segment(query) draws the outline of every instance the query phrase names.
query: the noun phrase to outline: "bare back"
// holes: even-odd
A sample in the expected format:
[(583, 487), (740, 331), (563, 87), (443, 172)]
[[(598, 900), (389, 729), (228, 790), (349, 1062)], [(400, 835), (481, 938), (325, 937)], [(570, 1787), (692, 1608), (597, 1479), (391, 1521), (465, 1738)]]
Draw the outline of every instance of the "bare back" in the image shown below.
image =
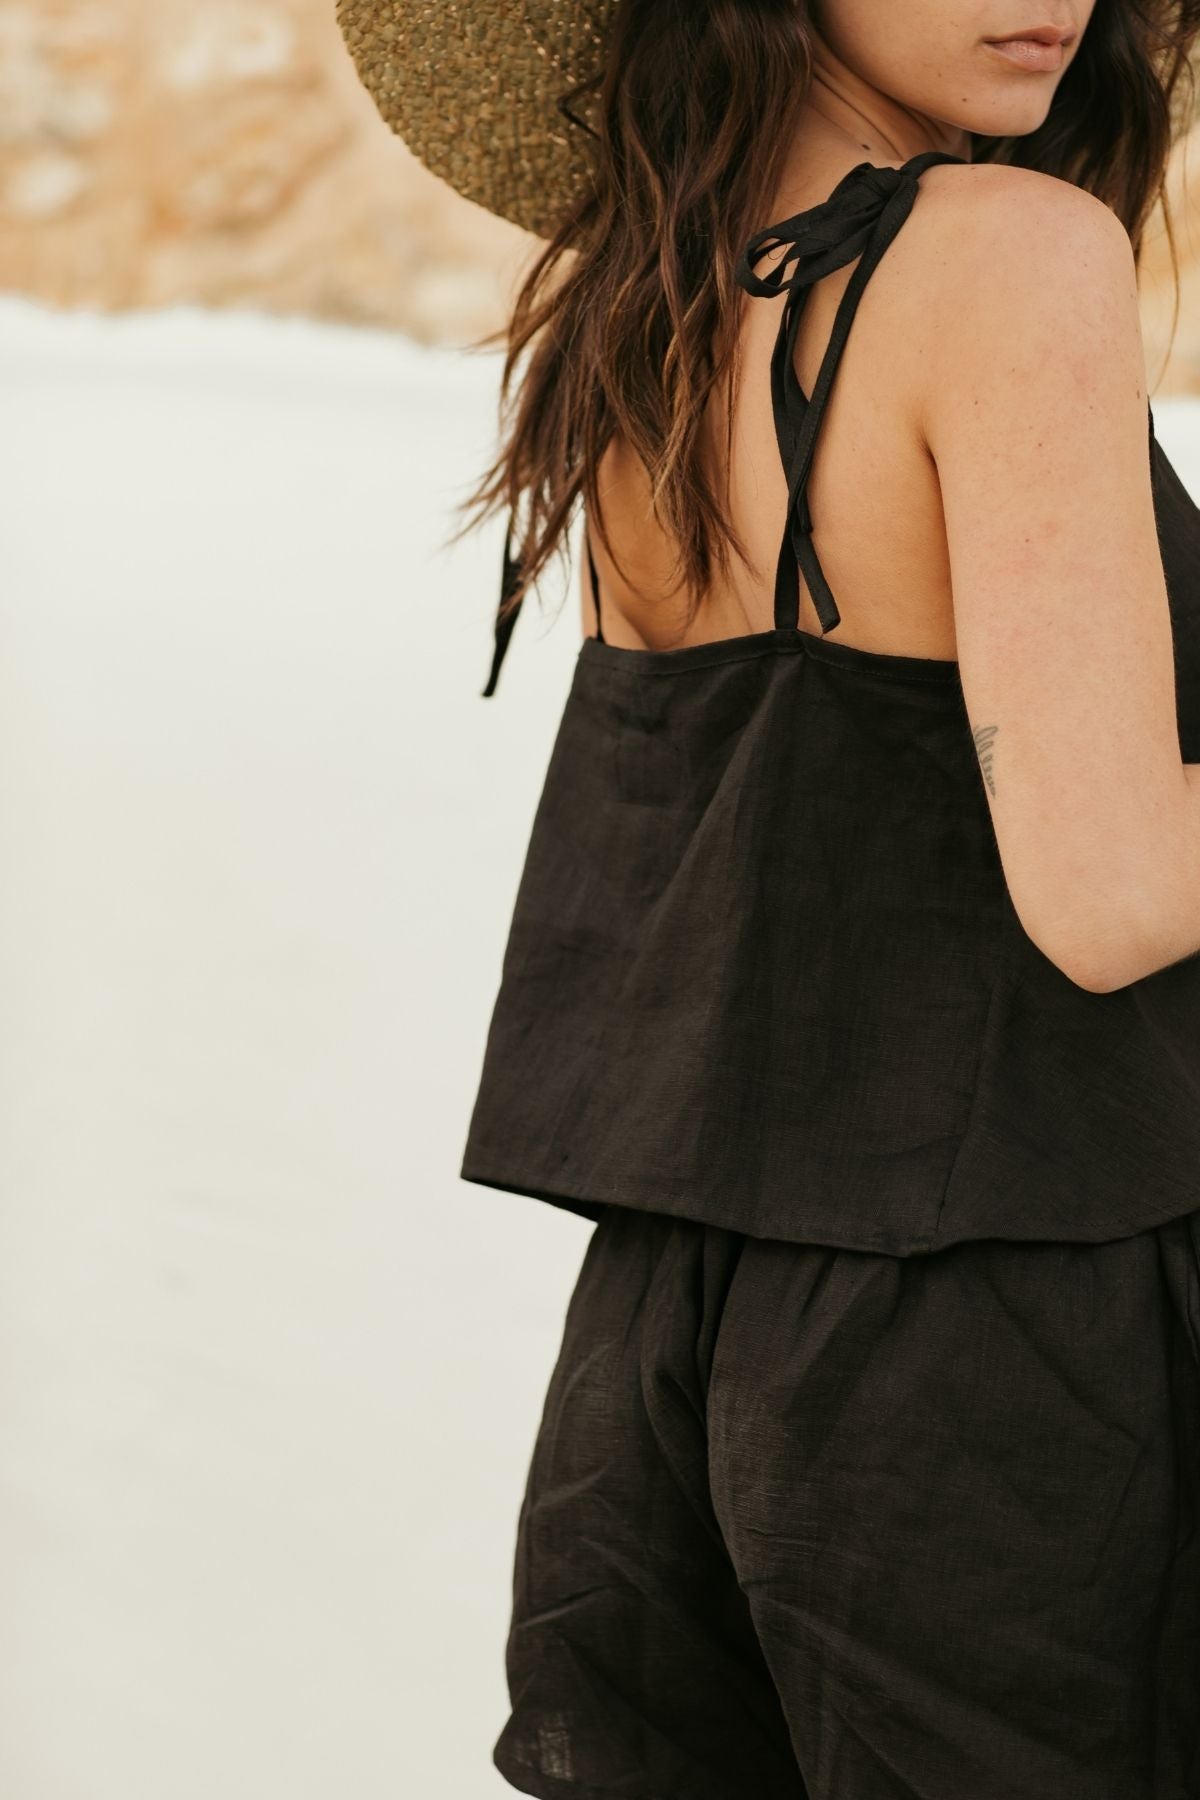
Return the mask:
[[(854, 646), (891, 653), (951, 659), (956, 653), (947, 543), (936, 468), (918, 428), (923, 302), (930, 274), (916, 215), (897, 236), (863, 294), (829, 400), (808, 482), (814, 544), (842, 615), (832, 637)], [(627, 648), (669, 648), (770, 629), (776, 556), (787, 505), (787, 485), (773, 422), (769, 367), (783, 303), (745, 295), (738, 330), (740, 371), (730, 467), (725, 469), (728, 393), (718, 389), (710, 400), (705, 427), (710, 476), (718, 493), (729, 479), (729, 512), (754, 566), (732, 559), (731, 580), (714, 584), (685, 630), (686, 594), (671, 591), (675, 546), (651, 515), (649, 482), (641, 463), (620, 442), (611, 445), (598, 470), (604, 517), (621, 560), (643, 594), (624, 581), (594, 531), (590, 537), (601, 584), (604, 636)], [(816, 282), (797, 327), (795, 368), (802, 389), (810, 394), (840, 300), (855, 266), (849, 264)], [(764, 223), (801, 211), (824, 200), (850, 166), (825, 159), (780, 189)], [(935, 165), (922, 178), (921, 208), (933, 208), (951, 168)], [(594, 634), (596, 623), (585, 558), (580, 558), (583, 631)], [(801, 575), (801, 627), (819, 632), (817, 615)]]

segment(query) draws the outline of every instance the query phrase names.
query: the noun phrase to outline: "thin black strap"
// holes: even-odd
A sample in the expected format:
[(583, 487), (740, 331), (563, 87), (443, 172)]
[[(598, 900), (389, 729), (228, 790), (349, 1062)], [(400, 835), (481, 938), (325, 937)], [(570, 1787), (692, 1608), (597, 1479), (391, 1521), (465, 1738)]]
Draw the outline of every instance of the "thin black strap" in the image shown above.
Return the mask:
[[(510, 513), (504, 546), (500, 590), (495, 619), (493, 656), (486, 686), (482, 691), (482, 697), (490, 697), (495, 693), (499, 675), (524, 598), (523, 594), (512, 609), (502, 616), (502, 609), (507, 598), (516, 591), (520, 581), (520, 560), (513, 555), (512, 548), (515, 526), (515, 515)], [(600, 621), (600, 586), (591, 547), (590, 537), (585, 524), (584, 538), (597, 617), (597, 640), (604, 642)]]
[[(802, 569), (824, 632), (840, 623), (840, 614), (812, 544), (812, 524), (806, 488), (819, 429), (856, 308), (865, 284), (910, 211), (923, 169), (937, 162), (962, 162), (966, 159), (938, 151), (925, 151), (896, 169), (863, 162), (850, 169), (824, 202), (758, 232), (742, 252), (735, 273), (739, 284), (752, 294), (771, 297), (788, 293), (771, 363), (771, 391), (777, 439), (788, 480), (788, 515), (776, 569), (774, 621), (777, 628), (798, 629), (800, 609), (799, 573)], [(794, 353), (799, 321), (807, 295), (816, 281), (856, 258), (860, 258), (840, 302), (810, 401), (795, 376)], [(520, 565), (511, 553), (515, 519), (510, 515), (505, 544), (491, 668), (483, 696), (492, 696), (524, 596), (503, 618), (500, 610), (519, 585)], [(787, 245), (790, 254), (760, 278), (753, 267), (763, 255)], [(586, 543), (599, 629), (599, 588), (589, 537)], [(792, 261), (797, 265), (789, 278), (783, 272)]]
[[(788, 480), (788, 512), (777, 563), (773, 620), (777, 629), (798, 629), (800, 613), (799, 573), (802, 569), (824, 633), (834, 629), (841, 617), (813, 546), (807, 487), (817, 437), (857, 306), (867, 281), (912, 208), (923, 169), (937, 162), (961, 162), (965, 159), (938, 151), (925, 151), (895, 169), (861, 162), (845, 174), (827, 200), (757, 233), (743, 251), (735, 271), (739, 284), (752, 294), (769, 297), (788, 292), (771, 362), (771, 392), (777, 439)], [(841, 298), (810, 401), (796, 379), (794, 355), (798, 326), (807, 297), (817, 280), (859, 257)], [(789, 253), (762, 277), (753, 268), (764, 255), (785, 246)], [(794, 272), (787, 277), (784, 270), (794, 262)]]
[(592, 551), (590, 533), (585, 524), (584, 537), (594, 604), (596, 615), (596, 640), (604, 643), (601, 621), (600, 598), (600, 585)]
[(502, 609), (507, 598), (517, 590), (520, 578), (520, 562), (512, 556), (512, 541), (514, 533), (514, 515), (510, 514), (504, 545), (500, 592), (494, 626), (494, 645), (491, 666), (486, 686), (482, 691), (482, 698), (494, 695), (500, 671), (524, 596), (520, 598), (510, 612), (502, 615)]

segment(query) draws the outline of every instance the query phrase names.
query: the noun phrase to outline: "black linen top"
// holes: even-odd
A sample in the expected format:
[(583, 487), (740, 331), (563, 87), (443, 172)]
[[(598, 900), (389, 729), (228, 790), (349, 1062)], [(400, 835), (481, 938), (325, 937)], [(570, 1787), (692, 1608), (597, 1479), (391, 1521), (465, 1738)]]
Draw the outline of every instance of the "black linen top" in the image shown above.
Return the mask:
[[(1008, 894), (955, 661), (871, 652), (798, 628), (801, 568), (825, 634), (840, 620), (813, 548), (806, 486), (816, 435), (860, 293), (915, 201), (924, 167), (957, 157), (926, 151), (897, 169), (859, 163), (824, 202), (757, 234), (741, 255), (737, 279), (753, 295), (787, 294), (770, 370), (776, 429), (790, 487), (771, 630), (667, 651), (625, 649), (591, 636), (582, 641), (540, 798), (514, 909), (460, 1172), (462, 1179), (552, 1202), (593, 1218), (608, 1203), (684, 1216), (760, 1236), (909, 1255), (980, 1237), (1098, 1241), (1133, 1233), (1200, 1206), (1200, 960), (1189, 958), (1106, 995), (1079, 988), (1026, 936)], [(1182, 760), (1200, 761), (1200, 514), (1158, 443), (1148, 408), (1148, 452), (1173, 633)], [(794, 374), (795, 329), (811, 283), (857, 257), (810, 400)], [(493, 693), (514, 618), (499, 622), (487, 694)], [(760, 279), (754, 262), (784, 244), (790, 254)], [(501, 599), (514, 576), (509, 527)]]

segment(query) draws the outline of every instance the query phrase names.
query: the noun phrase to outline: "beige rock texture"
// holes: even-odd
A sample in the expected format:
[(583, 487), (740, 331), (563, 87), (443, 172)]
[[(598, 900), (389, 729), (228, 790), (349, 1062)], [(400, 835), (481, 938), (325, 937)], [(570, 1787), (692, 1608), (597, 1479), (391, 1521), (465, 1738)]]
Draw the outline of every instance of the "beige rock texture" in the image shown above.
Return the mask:
[[(426, 343), (466, 344), (502, 325), (516, 283), (540, 244), (513, 226), (460, 198), (423, 168), (380, 119), (345, 50), (331, 0), (0, 0), (0, 287), (62, 307), (151, 308), (182, 301), (217, 307), (237, 305), (399, 329)], [(1181, 266), (1179, 318), (1172, 321), (1173, 291), (1161, 216), (1150, 232), (1141, 278), (1149, 375), (1154, 393), (1200, 392), (1200, 130), (1177, 150), (1170, 178)]]
[(186, 301), (215, 306), (240, 305), (402, 329), (422, 341), (465, 343), (501, 323), (516, 278), (537, 241), (455, 194), (422, 168), (378, 116), (345, 51), (331, 0), (0, 0), (0, 287), (64, 307), (141, 308)]

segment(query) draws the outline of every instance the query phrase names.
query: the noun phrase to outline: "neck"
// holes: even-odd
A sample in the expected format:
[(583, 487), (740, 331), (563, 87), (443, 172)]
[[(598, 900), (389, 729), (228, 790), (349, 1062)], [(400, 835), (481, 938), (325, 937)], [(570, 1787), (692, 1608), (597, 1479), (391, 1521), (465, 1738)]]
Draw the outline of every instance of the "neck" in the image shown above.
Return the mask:
[(970, 160), (970, 133), (964, 129), (911, 109), (864, 80), (841, 61), (822, 39), (814, 33), (812, 74), (805, 113), (810, 152), (818, 146), (877, 163), (903, 162), (925, 150), (939, 150)]

